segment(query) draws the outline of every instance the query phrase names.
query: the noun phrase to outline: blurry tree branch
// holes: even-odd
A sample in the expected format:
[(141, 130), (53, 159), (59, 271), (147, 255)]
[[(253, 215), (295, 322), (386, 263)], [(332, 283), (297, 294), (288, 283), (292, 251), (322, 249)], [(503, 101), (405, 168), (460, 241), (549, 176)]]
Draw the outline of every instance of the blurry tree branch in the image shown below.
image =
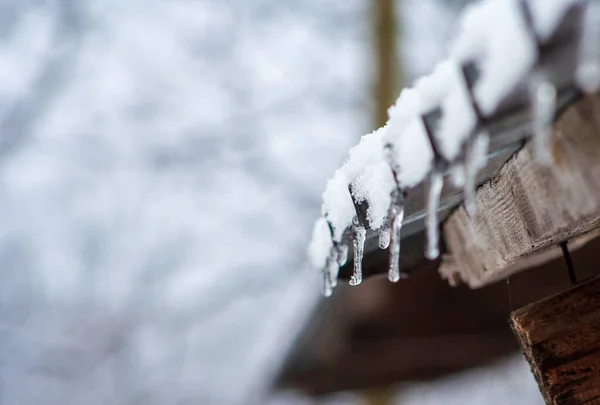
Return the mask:
[(374, 124), (375, 128), (383, 126), (387, 120), (387, 110), (393, 103), (397, 95), (402, 76), (397, 57), (397, 43), (398, 23), (395, 0), (372, 0), (373, 28), (373, 44), (375, 61), (376, 67), (375, 71), (374, 92)]

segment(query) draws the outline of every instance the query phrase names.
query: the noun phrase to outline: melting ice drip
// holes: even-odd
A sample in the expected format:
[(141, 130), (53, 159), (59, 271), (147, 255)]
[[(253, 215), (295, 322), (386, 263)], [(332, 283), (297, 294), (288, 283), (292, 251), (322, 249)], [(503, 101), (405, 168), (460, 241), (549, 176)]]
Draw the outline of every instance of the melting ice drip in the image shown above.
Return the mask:
[(337, 261), (339, 266), (343, 266), (346, 264), (348, 257), (348, 246), (344, 243), (337, 245), (338, 254), (337, 258), (338, 260)]
[(434, 170), (431, 174), (429, 180), (429, 187), (428, 191), (426, 213), (427, 213), (426, 222), (426, 226), (427, 242), (425, 256), (430, 260), (436, 259), (439, 255), (439, 233), (438, 212), (440, 203), (440, 199), (443, 186), (443, 175), (439, 170)]
[(400, 270), (400, 255), (401, 231), (404, 218), (404, 202), (400, 190), (395, 190), (392, 196), (392, 202), (389, 211), (389, 217), (392, 225), (391, 240), (390, 257), (388, 275), (388, 279), (392, 282), (397, 282), (400, 278), (401, 273)]
[(530, 82), (530, 100), (532, 108), (533, 126), (533, 141), (535, 157), (539, 162), (547, 165), (553, 163), (550, 141), (552, 123), (556, 106), (556, 90), (553, 84), (541, 75), (534, 75)]
[(475, 139), (467, 148), (463, 169), (464, 177), (465, 209), (470, 217), (476, 213), (476, 199), (477, 175), (480, 169), (484, 167), (487, 159), (486, 159), (489, 143), (489, 134), (485, 131), (483, 131), (477, 135)]
[(336, 287), (338, 282), (338, 276), (340, 267), (345, 265), (347, 261), (348, 255), (348, 246), (344, 243), (339, 243), (334, 246), (332, 250), (333, 251), (333, 255), (330, 266), (331, 282), (332, 287)]
[(379, 230), (379, 237), (378, 244), (380, 249), (387, 249), (390, 243), (390, 232), (389, 221), (385, 220), (383, 224)]
[(349, 283), (351, 286), (355, 286), (361, 284), (362, 280), (362, 263), (364, 252), (364, 245), (366, 237), (366, 229), (361, 225), (356, 217), (353, 220), (352, 226), (354, 234), (353, 242), (354, 250), (354, 263), (353, 274), (351, 278)]
[[(397, 179), (396, 175), (399, 170), (399, 166), (395, 161), (393, 155), (393, 146), (387, 143), (384, 148), (385, 156), (386, 160), (392, 171), (393, 176), (396, 181), (396, 187), (391, 195), (391, 202), (388, 214), (388, 219), (385, 224), (388, 230), (388, 246), (391, 242), (390, 252), (390, 256), (388, 274), (388, 279), (393, 282), (397, 282), (400, 278), (400, 255), (401, 233), (402, 226), (404, 219), (404, 197)], [(391, 239), (390, 241), (389, 224), (391, 222)], [(380, 238), (380, 247), (381, 245), (381, 236)]]
[(326, 297), (329, 297), (332, 293), (332, 289), (337, 286), (340, 267), (346, 264), (348, 256), (348, 247), (343, 243), (332, 246), (323, 271), (323, 292)]
[[(329, 297), (332, 295), (333, 289), (337, 283), (337, 274), (335, 276), (335, 283), (332, 274), (332, 264), (335, 264), (337, 268), (337, 264), (331, 254), (327, 259), (326, 264), (322, 271), (323, 279), (323, 294), (325, 297)], [(339, 270), (336, 268), (335, 274)], [(333, 248), (330, 252), (334, 252)]]
[(590, 93), (600, 88), (600, 0), (590, 0), (587, 6), (587, 11), (585, 15), (583, 31), (580, 47), (579, 61), (576, 73), (576, 78), (579, 86), (585, 91)]

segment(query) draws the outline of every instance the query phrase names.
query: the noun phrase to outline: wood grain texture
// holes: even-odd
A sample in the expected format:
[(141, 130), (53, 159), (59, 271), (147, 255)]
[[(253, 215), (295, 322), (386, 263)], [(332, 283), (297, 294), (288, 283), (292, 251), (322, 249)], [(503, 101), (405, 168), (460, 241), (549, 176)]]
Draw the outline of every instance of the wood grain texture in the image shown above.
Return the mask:
[[(526, 267), (523, 263), (532, 262), (536, 263), (553, 258), (552, 249), (560, 242), (577, 238), (594, 230), (600, 226), (600, 93), (583, 98), (565, 111), (552, 127), (552, 148), (555, 164), (551, 166), (540, 165), (534, 157), (532, 145), (528, 144), (508, 161), (494, 178), (477, 190), (477, 213), (473, 218), (469, 217), (463, 207), (456, 210), (444, 224), (443, 230), (450, 256), (445, 259), (440, 270), (442, 276), (454, 282), (461, 280), (473, 288), (494, 282)], [(590, 239), (585, 237), (572, 243), (572, 249)]]
[(561, 293), (534, 303), (515, 311), (511, 316), (511, 324), (522, 346), (523, 352), (529, 363), (547, 404), (557, 405), (600, 404), (600, 277)]

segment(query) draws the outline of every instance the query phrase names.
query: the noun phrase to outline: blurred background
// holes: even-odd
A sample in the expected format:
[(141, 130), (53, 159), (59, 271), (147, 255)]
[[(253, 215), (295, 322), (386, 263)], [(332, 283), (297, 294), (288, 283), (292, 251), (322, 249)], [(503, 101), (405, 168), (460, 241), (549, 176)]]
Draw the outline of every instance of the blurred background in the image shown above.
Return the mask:
[(543, 404), (541, 397), (506, 324), (510, 307), (506, 284), (472, 295), (467, 289), (451, 290), (436, 274), (435, 263), (414, 281), (396, 287), (376, 278), (353, 290), (340, 286), (330, 301), (320, 298), (320, 274), (307, 266), (306, 249), (326, 181), (360, 137), (386, 122), (386, 112), (403, 86), (429, 71), (444, 55), (457, 16), (466, 0), (0, 0), (0, 385), (0, 404), (330, 404)]

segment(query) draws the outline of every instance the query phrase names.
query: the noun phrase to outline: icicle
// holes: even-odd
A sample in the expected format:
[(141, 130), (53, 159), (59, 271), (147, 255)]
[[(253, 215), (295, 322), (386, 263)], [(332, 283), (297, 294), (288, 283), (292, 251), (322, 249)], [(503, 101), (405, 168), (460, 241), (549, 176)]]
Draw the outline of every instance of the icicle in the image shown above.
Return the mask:
[(329, 281), (332, 288), (337, 287), (339, 269), (340, 265), (339, 264), (339, 250), (337, 246), (331, 249), (331, 255), (327, 262), (327, 270), (329, 274)]
[(381, 249), (385, 249), (389, 246), (390, 242), (390, 231), (388, 221), (389, 220), (385, 220), (383, 224), (379, 230), (379, 248)]
[(534, 152), (537, 160), (543, 164), (551, 164), (553, 160), (550, 143), (551, 128), (556, 106), (556, 90), (553, 84), (540, 75), (534, 75), (531, 80), (530, 87), (530, 95), (532, 108)]
[(323, 278), (323, 294), (326, 298), (331, 296), (333, 291), (333, 287), (331, 282), (330, 273), (327, 265), (323, 270), (322, 272)]
[(366, 235), (366, 231), (364, 227), (358, 223), (357, 218), (354, 218), (353, 222), (354, 240), (353, 238), (354, 252), (354, 267), (353, 274), (350, 280), (349, 285), (354, 286), (359, 285), (362, 281), (362, 262), (364, 251), (364, 246)]
[(438, 214), (439, 206), (443, 184), (443, 175), (438, 171), (434, 171), (430, 176), (427, 203), (426, 231), (427, 235), (427, 243), (425, 255), (429, 260), (435, 260), (439, 255), (439, 243)]
[(345, 243), (341, 243), (337, 245), (338, 252), (337, 259), (337, 261), (339, 266), (343, 266), (347, 263), (348, 255), (348, 247)]
[(593, 0), (588, 2), (587, 8), (584, 20), (582, 37), (580, 41), (579, 60), (576, 72), (576, 77), (577, 83), (581, 89), (588, 93), (592, 93), (600, 88), (600, 0)]
[(465, 185), (465, 165), (454, 165), (452, 168), (450, 175), (451, 177), (452, 183), (455, 187), (459, 188), (463, 188)]
[(487, 153), (489, 144), (489, 134), (485, 131), (478, 134), (472, 144), (468, 146), (464, 164), (465, 183), (464, 184), (465, 208), (469, 216), (473, 216), (476, 211), (476, 201), (475, 196), (477, 184), (477, 175), (480, 169), (485, 166)]
[(397, 282), (400, 278), (400, 254), (401, 230), (404, 218), (404, 207), (402, 198), (397, 190), (392, 199), (392, 204), (390, 208), (390, 216), (392, 223), (392, 229), (389, 268), (388, 275), (388, 279), (392, 282)]

